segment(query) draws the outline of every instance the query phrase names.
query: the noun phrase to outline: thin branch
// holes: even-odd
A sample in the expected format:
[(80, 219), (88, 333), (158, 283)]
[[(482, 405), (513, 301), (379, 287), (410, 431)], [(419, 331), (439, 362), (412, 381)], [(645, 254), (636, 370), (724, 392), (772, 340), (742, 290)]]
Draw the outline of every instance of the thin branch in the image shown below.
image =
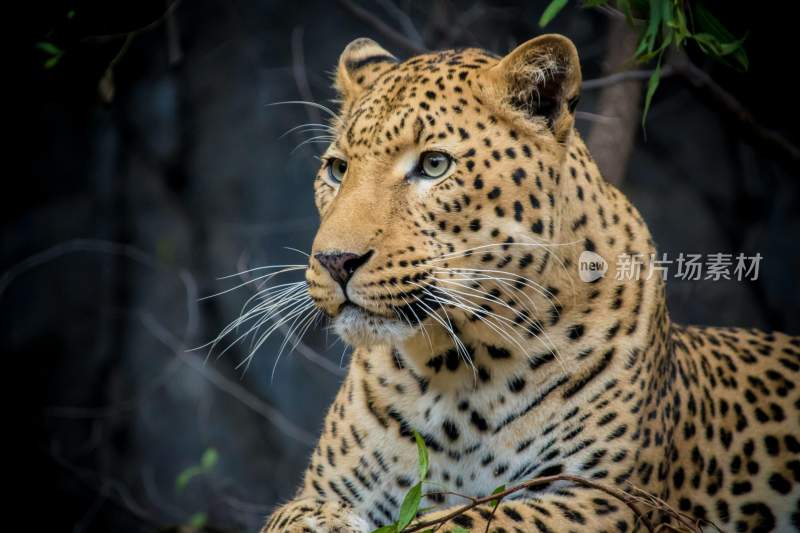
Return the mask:
[(377, 0), (377, 2), (389, 15), (393, 16), (404, 32), (407, 37), (418, 45), (424, 48), (424, 40), (422, 36), (415, 26), (411, 17), (400, 8), (391, 0)]
[(100, 44), (127, 37), (132, 34), (138, 34), (152, 30), (156, 28), (166, 20), (177, 8), (182, 0), (172, 0), (163, 13), (157, 18), (144, 26), (128, 31), (111, 34), (99, 35), (91, 35), (83, 38), (82, 42), (98, 43)]
[(237, 400), (270, 422), (289, 437), (309, 447), (313, 447), (316, 443), (314, 436), (297, 426), (279, 411), (250, 392), (242, 386), (226, 377), (219, 371), (186, 352), (184, 347), (170, 332), (154, 319), (152, 315), (142, 314), (142, 323), (152, 334), (166, 346), (173, 350), (176, 356), (189, 367), (196, 371), (218, 389)]
[[(587, 91), (605, 88), (622, 82), (634, 80), (645, 80), (650, 78), (655, 69), (643, 69), (641, 70), (628, 70), (612, 74), (594, 79), (584, 80), (580, 89)], [(675, 75), (675, 69), (670, 65), (665, 65), (661, 71), (661, 79)]]
[(165, 29), (167, 42), (168, 56), (170, 66), (174, 66), (180, 63), (183, 57), (183, 54), (180, 42), (180, 37), (178, 25), (175, 15), (175, 10), (168, 7), (165, 14)]
[[(315, 446), (316, 440), (312, 435), (289, 420), (280, 412), (238, 384), (186, 352), (186, 346), (195, 333), (198, 324), (196, 307), (197, 297), (196, 282), (187, 270), (179, 270), (178, 275), (184, 287), (186, 297), (187, 317), (183, 340), (179, 340), (151, 315), (145, 312), (140, 315), (143, 324), (154, 337), (172, 350), (180, 361), (198, 372), (212, 384), (223, 392), (233, 397), (266, 419), (291, 438), (309, 447)], [(157, 270), (168, 270), (153, 257), (133, 246), (95, 239), (79, 239), (59, 244), (27, 258), (13, 266), (0, 277), (0, 299), (12, 282), (27, 271), (71, 253), (86, 252), (95, 252), (120, 255)], [(97, 409), (61, 408), (55, 412), (62, 416), (101, 417), (136, 404), (148, 391), (119, 404)], [(172, 369), (169, 364), (154, 383), (155, 387), (161, 386)]]
[[(298, 26), (293, 29), (291, 37), (292, 65), (293, 76), (299, 92), (304, 101), (311, 102), (315, 102), (308, 80), (304, 57), (303, 34), (303, 26)], [(318, 109), (312, 106), (304, 106), (307, 112), (310, 123), (321, 123), (321, 117)]]
[(150, 512), (135, 499), (127, 487), (120, 481), (98, 472), (75, 465), (64, 457), (60, 452), (60, 444), (56, 441), (52, 441), (49, 448), (49, 454), (52, 460), (75, 476), (81, 482), (92, 489), (98, 494), (112, 501), (141, 521), (151, 525), (156, 525), (156, 521)]
[(436, 519), (418, 522), (404, 529), (404, 533), (410, 533), (424, 530), (431, 527), (443, 524), (480, 505), (499, 499), (501, 500), (507, 496), (525, 489), (548, 484), (558, 481), (567, 481), (603, 492), (625, 503), (636, 517), (650, 532), (654, 532), (654, 528), (649, 521), (638, 509), (635, 504), (641, 503), (641, 499), (617, 488), (603, 485), (578, 476), (567, 474), (546, 476), (533, 479), (491, 495), (473, 499), (470, 503), (466, 504), (443, 516)]
[(353, 15), (374, 28), (377, 31), (398, 45), (416, 54), (421, 54), (428, 51), (425, 46), (417, 43), (385, 23), (377, 16), (371, 12), (355, 3), (351, 0), (339, 0), (339, 3)]
[(736, 97), (721, 86), (706, 72), (695, 65), (683, 54), (677, 54), (671, 61), (675, 71), (695, 87), (707, 91), (722, 109), (731, 115), (749, 132), (766, 144), (776, 149), (794, 161), (800, 160), (800, 149), (782, 134), (761, 124), (754, 116)]

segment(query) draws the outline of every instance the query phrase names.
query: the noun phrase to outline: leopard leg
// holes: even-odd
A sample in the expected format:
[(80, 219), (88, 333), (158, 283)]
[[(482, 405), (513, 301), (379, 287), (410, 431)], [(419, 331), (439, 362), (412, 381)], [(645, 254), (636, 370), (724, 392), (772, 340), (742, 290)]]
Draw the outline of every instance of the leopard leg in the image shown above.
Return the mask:
[(275, 511), (261, 530), (261, 533), (367, 533), (372, 530), (364, 519), (359, 517), (348, 507), (336, 502), (313, 498), (300, 498), (289, 502)]

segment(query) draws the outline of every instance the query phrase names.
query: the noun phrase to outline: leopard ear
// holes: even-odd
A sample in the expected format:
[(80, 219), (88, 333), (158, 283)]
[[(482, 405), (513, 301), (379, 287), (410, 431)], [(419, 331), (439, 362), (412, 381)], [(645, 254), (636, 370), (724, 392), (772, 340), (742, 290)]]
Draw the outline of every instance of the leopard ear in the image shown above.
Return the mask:
[(529, 118), (542, 117), (560, 142), (564, 140), (574, 124), (574, 111), (579, 99), (581, 80), (581, 72), (577, 51), (572, 41), (562, 35), (548, 34), (530, 40), (516, 48), (488, 71), (488, 76), (491, 84), (504, 103)]
[(381, 75), (397, 63), (397, 59), (373, 40), (366, 38), (358, 38), (346, 46), (339, 59), (335, 83), (336, 87), (343, 99), (350, 99), (358, 96), (364, 89), (368, 87)]

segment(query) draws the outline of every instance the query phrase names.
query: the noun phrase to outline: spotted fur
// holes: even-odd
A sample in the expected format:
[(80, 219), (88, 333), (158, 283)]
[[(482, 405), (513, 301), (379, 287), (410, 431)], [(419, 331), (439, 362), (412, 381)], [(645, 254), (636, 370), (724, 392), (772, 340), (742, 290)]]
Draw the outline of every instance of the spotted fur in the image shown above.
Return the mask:
[[(626, 490), (634, 484), (698, 519), (714, 521), (723, 531), (785, 531), (800, 528), (800, 338), (746, 329), (689, 327), (672, 324), (665, 303), (664, 281), (645, 264), (639, 280), (619, 281), (611, 274), (587, 284), (577, 277), (578, 257), (587, 250), (605, 257), (613, 274), (618, 255), (656, 252), (645, 222), (623, 194), (604, 181), (572, 122), (581, 79), (577, 56), (571, 41), (552, 34), (529, 41), (503, 59), (475, 49), (431, 53), (400, 62), (372, 41), (357, 39), (341, 55), (336, 84), (343, 98), (333, 141), (325, 157), (347, 160), (347, 173), (339, 185), (330, 179), (325, 162), (314, 185), (321, 221), (307, 272), (309, 295), (332, 318), (339, 334), (355, 347), (348, 374), (326, 418), (323, 431), (297, 496), (274, 513), (262, 531), (367, 531), (395, 521), (405, 492), (418, 481), (413, 430), (423, 436), (432, 455), (424, 507), (437, 506), (425, 519), (442, 515), (465, 501), (454, 493), (481, 496), (534, 477), (568, 473)], [(491, 532), (635, 531), (641, 528), (625, 505), (595, 490), (560, 482), (515, 494), (501, 503), (491, 522)], [(342, 288), (314, 255), (345, 252), (368, 257)], [(440, 179), (420, 179), (411, 170), (421, 154), (434, 149), (452, 156), (452, 168)], [(450, 521), (441, 531), (462, 527), (483, 532), (492, 512), (484, 505)]]

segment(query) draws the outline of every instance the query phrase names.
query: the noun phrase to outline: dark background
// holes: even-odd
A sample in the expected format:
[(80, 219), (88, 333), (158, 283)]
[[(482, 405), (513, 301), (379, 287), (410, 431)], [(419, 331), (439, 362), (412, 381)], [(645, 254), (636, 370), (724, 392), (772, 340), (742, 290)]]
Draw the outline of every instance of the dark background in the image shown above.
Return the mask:
[[(320, 148), (312, 144), (291, 152), (305, 137), (281, 134), (297, 124), (319, 121), (319, 112), (302, 106), (267, 106), (273, 102), (311, 98), (331, 106), (330, 74), (343, 47), (355, 37), (371, 36), (403, 59), (412, 51), (341, 1), (306, 2), (185, 0), (166, 10), (163, 2), (68, 2), (31, 4), (23, 53), (28, 106), (25, 133), (11, 142), (30, 156), (30, 171), (4, 178), (0, 263), (0, 352), (11, 365), (6, 371), (7, 406), (21, 419), (5, 437), (23, 448), (5, 459), (24, 473), (14, 492), (35, 510), (36, 531), (153, 531), (199, 519), (226, 531), (254, 531), (275, 503), (292, 496), (326, 411), (344, 371), (340, 364), (344, 347), (320, 327), (308, 334), (305, 348), (275, 361), (280, 335), (261, 347), (247, 373), (235, 368), (248, 351), (246, 342), (203, 364), (207, 351), (185, 352), (210, 340), (237, 315), (250, 292), (246, 287), (200, 303), (196, 299), (237, 285), (237, 279), (217, 280), (249, 266), (303, 262), (303, 256), (282, 247), (309, 248), (317, 223), (311, 187)], [(669, 306), (676, 321), (717, 325), (742, 325), (800, 333), (800, 251), (800, 176), (796, 154), (766, 138), (774, 134), (797, 147), (795, 58), (798, 51), (791, 17), (726, 2), (710, 4), (737, 36), (746, 31), (751, 70), (741, 74), (689, 50), (691, 59), (742, 106), (734, 113), (713, 89), (679, 75), (664, 78), (648, 117), (646, 141), (639, 126), (621, 188), (643, 212), (661, 250), (673, 257), (679, 252), (763, 254), (758, 282), (670, 282)], [(547, 1), (361, 1), (358, 5), (415, 45), (433, 48), (472, 45), (503, 53), (541, 32), (535, 25)], [(577, 43), (586, 80), (603, 77), (611, 15), (571, 4), (547, 29), (566, 34)], [(577, 127), (586, 134), (615, 120), (587, 114), (596, 112), (601, 89), (584, 91)], [(212, 447), (219, 461), (179, 491), (175, 479)], [(54, 68), (42, 68), (47, 55), (34, 46), (42, 40), (56, 42), (66, 52)], [(113, 91), (98, 95), (98, 81), (113, 60)], [(762, 129), (757, 134), (740, 111), (747, 110)], [(130, 32), (135, 32), (124, 52), (114, 61)]]

